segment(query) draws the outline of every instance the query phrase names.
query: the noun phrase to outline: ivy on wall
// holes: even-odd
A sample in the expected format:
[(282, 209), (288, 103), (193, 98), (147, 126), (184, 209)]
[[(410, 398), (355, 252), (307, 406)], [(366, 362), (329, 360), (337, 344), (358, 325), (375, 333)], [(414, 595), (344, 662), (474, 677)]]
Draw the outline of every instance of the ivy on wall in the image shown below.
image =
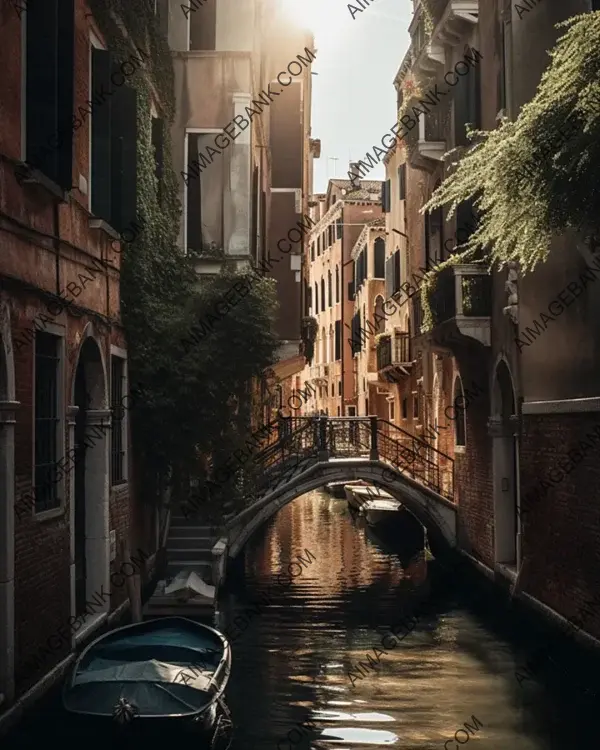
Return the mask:
[(497, 129), (490, 132), (471, 132), (471, 148), (451, 165), (451, 172), (422, 210), (448, 205), (450, 219), (460, 203), (472, 198), (480, 216), (479, 226), (462, 248), (462, 262), (469, 262), (477, 248), (485, 248), (487, 260), (501, 267), (510, 261), (518, 262), (522, 271), (529, 271), (547, 258), (554, 237), (571, 229), (581, 232), (589, 239), (597, 235), (600, 227), (600, 184), (597, 177), (600, 164), (600, 12), (591, 12), (571, 18), (557, 27), (567, 29), (551, 53), (551, 60), (531, 101), (524, 105), (516, 121), (504, 120)]
[[(137, 217), (144, 230), (123, 246), (121, 271), (121, 309), (128, 342), (129, 370), (132, 390), (143, 395), (136, 400), (131, 419), (135, 465), (139, 471), (138, 492), (143, 498), (154, 499), (170, 484), (176, 503), (187, 496), (190, 477), (205, 477), (210, 463), (214, 471), (229, 461), (233, 450), (243, 445), (250, 431), (251, 399), (249, 382), (273, 362), (278, 342), (273, 330), (277, 301), (272, 280), (252, 278), (247, 295), (220, 320), (214, 330), (183, 351), (179, 342), (221, 302), (235, 280), (243, 282), (244, 275), (235, 276), (225, 267), (219, 276), (198, 280), (193, 267), (197, 258), (183, 254), (177, 244), (181, 213), (176, 177), (168, 158), (171, 153), (170, 127), (175, 113), (174, 83), (171, 54), (165, 39), (161, 36), (152, 3), (142, 0), (87, 0), (111, 51), (126, 58), (134, 45), (150, 53), (144, 71), (129, 80), (137, 92), (138, 131), (137, 172)], [(151, 105), (153, 101), (163, 119), (164, 169), (158, 185), (151, 134)], [(222, 486), (222, 496), (228, 496), (239, 484), (239, 471)]]

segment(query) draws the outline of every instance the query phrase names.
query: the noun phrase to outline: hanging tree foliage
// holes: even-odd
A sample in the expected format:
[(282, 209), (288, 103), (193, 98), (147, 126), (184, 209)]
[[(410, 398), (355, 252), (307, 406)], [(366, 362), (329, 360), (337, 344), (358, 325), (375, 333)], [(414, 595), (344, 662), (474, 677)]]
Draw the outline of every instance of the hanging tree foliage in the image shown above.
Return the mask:
[(451, 172), (422, 211), (448, 205), (450, 218), (460, 203), (473, 198), (480, 215), (479, 227), (461, 247), (461, 253), (453, 262), (471, 260), (479, 247), (486, 248), (489, 260), (502, 266), (509, 261), (518, 261), (523, 271), (532, 270), (537, 263), (546, 259), (553, 235), (572, 229), (591, 235), (596, 234), (600, 220), (600, 182), (597, 175), (600, 162), (600, 11), (572, 17), (558, 26), (568, 28), (551, 53), (551, 62), (542, 78), (534, 98), (523, 107), (517, 121), (504, 120), (496, 130), (489, 132), (474, 131), (470, 134), (474, 144), (462, 159), (452, 165)]

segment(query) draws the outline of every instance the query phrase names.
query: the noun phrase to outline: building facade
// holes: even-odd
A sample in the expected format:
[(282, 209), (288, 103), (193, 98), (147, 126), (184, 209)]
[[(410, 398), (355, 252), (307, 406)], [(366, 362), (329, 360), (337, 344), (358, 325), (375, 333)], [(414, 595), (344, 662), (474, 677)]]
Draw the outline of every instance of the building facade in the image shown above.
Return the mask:
[[(77, 645), (121, 613), (128, 604), (125, 584), (114, 581), (126, 549), (143, 548), (148, 558), (156, 551), (156, 535), (133, 534), (134, 503), (127, 404), (128, 356), (120, 309), (120, 273), (122, 248), (135, 232), (137, 190), (135, 157), (141, 111), (136, 107), (135, 78), (146, 78), (154, 61), (149, 51), (130, 42), (115, 51), (91, 7), (82, 0), (49, 0), (24, 7), (2, 2), (0, 12), (2, 78), (0, 82), (0, 183), (0, 405), (0, 715), (41, 688), (41, 678), (60, 676)], [(152, 105), (158, 120), (162, 103), (156, 98)], [(158, 23), (150, 9), (143, 22)], [(137, 571), (144, 577), (148, 566), (141, 560)]]
[(353, 260), (352, 251), (361, 232), (367, 223), (381, 217), (381, 181), (358, 181), (333, 179), (329, 181), (327, 193), (314, 195), (311, 201), (311, 220), (317, 224), (311, 228), (305, 255), (305, 316), (312, 319), (316, 332), (313, 357), (302, 373), (302, 386), (309, 382), (316, 391), (303, 407), (302, 414), (324, 413), (334, 416), (357, 416), (354, 357), (351, 332), (354, 313)]
[[(517, 589), (530, 605), (552, 619), (572, 618), (584, 599), (597, 595), (596, 572), (600, 565), (596, 540), (600, 519), (595, 501), (599, 486), (597, 472), (584, 446), (592, 446), (598, 408), (596, 346), (597, 297), (567, 285), (595, 258), (576, 236), (556, 237), (548, 260), (525, 276), (514, 263), (500, 271), (474, 260), (437, 270), (471, 234), (478, 220), (472, 205), (462, 203), (451, 218), (445, 208), (426, 213), (422, 209), (447, 173), (446, 152), (468, 148), (467, 125), (492, 131), (503, 115), (515, 120), (522, 106), (530, 100), (550, 59), (547, 53), (561, 33), (554, 25), (568, 18), (597, 8), (585, 0), (527, 7), (498, 0), (492, 2), (433, 0), (425, 4), (416, 0), (410, 30), (412, 42), (395, 78), (400, 122), (407, 131), (404, 139), (387, 153), (384, 195), (388, 262), (400, 248), (399, 263), (391, 263), (391, 287), (396, 307), (385, 319), (385, 335), (378, 346), (380, 380), (393, 376), (394, 413), (408, 414), (413, 396), (413, 421), (405, 426), (454, 461), (454, 496), (459, 508), (459, 546), (487, 575)], [(410, 366), (398, 361), (405, 356), (390, 343), (397, 332), (410, 332)], [(560, 315), (553, 315), (552, 331), (546, 331), (536, 321), (554, 299), (561, 299)], [(587, 635), (600, 636), (600, 618), (597, 612), (586, 620)], [(424, 104), (436, 84), (445, 94)], [(561, 539), (568, 548), (564, 555), (555, 553)], [(433, 273), (434, 284), (424, 282), (426, 272)]]

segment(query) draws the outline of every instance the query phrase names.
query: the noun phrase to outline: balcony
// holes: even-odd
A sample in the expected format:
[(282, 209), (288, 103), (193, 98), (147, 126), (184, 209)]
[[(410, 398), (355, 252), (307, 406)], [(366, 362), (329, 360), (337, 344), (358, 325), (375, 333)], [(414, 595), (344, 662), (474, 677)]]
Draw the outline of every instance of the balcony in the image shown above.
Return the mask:
[(410, 340), (410, 336), (408, 332), (397, 332), (392, 336), (381, 337), (377, 344), (377, 369), (382, 379), (391, 382), (397, 381), (399, 375), (402, 377), (408, 377), (412, 366), (412, 362)]
[(329, 376), (329, 365), (325, 364), (321, 364), (312, 366), (309, 371), (309, 378), (312, 383), (319, 386), (323, 385), (327, 385), (327, 379)]
[(479, 12), (479, 0), (448, 0), (440, 16), (434, 11), (436, 22), (429, 42), (433, 47), (456, 46), (460, 44), (472, 28), (478, 22)]
[[(476, 341), (485, 346), (491, 346), (491, 307), (492, 299), (491, 278), (487, 269), (481, 265), (474, 264), (458, 264), (445, 269), (438, 274), (436, 286), (429, 298), (432, 320), (432, 329), (443, 328), (448, 335), (444, 341), (458, 340), (462, 337)], [(453, 338), (455, 333), (459, 333), (459, 339)]]

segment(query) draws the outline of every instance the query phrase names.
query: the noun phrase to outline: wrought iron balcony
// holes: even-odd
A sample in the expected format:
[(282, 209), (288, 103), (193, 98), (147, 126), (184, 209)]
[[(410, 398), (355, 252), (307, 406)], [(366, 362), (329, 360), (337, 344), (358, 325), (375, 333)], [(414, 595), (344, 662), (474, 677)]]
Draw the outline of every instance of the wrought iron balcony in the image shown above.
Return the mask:
[(491, 305), (492, 299), (491, 278), (487, 269), (481, 265), (474, 264), (459, 264), (446, 268), (438, 274), (436, 286), (429, 296), (429, 303), (433, 319), (433, 329), (449, 321), (453, 321), (460, 335), (479, 341), (483, 346), (491, 346)]
[(329, 364), (318, 364), (311, 367), (309, 371), (309, 375), (310, 381), (317, 385), (326, 385), (329, 374)]
[(412, 362), (410, 340), (410, 336), (408, 332), (396, 332), (393, 336), (385, 337), (380, 339), (377, 344), (377, 366), (378, 372), (382, 375), (384, 380), (397, 380), (397, 375), (401, 374), (408, 377)]

